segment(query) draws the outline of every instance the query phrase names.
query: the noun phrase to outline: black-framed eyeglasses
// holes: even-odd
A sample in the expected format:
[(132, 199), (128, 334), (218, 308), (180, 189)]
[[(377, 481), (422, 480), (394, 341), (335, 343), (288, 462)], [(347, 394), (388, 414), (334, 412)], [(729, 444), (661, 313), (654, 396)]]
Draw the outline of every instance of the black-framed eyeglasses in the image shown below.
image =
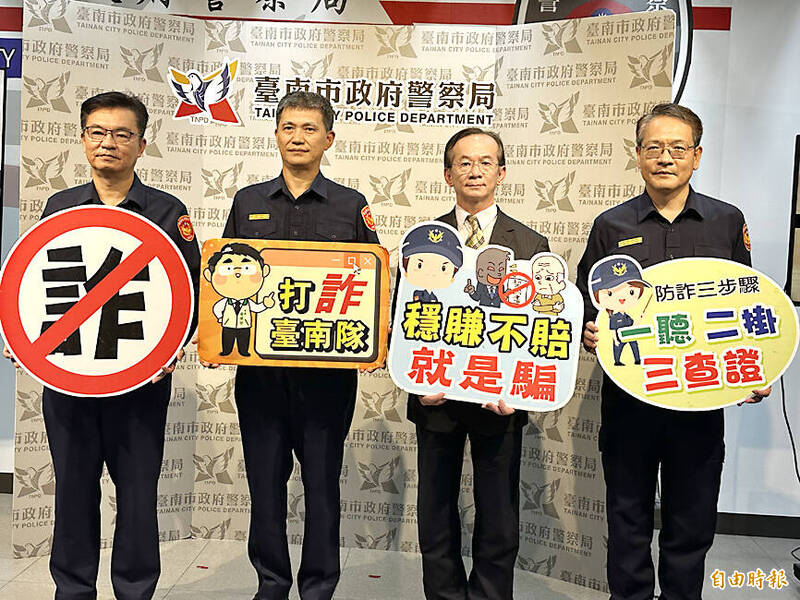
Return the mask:
[(653, 159), (661, 157), (665, 148), (673, 159), (683, 159), (689, 151), (697, 147), (693, 145), (678, 144), (666, 145), (653, 143), (640, 147), (646, 159)]
[(92, 143), (100, 143), (105, 139), (108, 134), (111, 134), (113, 140), (119, 145), (126, 145), (131, 143), (135, 138), (141, 134), (124, 129), (108, 129), (98, 126), (88, 126), (83, 129), (84, 134)]

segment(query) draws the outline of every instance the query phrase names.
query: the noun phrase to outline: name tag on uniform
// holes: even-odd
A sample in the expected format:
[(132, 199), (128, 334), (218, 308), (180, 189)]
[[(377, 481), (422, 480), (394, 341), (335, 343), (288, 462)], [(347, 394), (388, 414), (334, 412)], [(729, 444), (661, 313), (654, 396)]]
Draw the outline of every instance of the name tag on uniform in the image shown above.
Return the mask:
[(248, 217), (250, 221), (262, 220), (266, 220), (270, 219), (270, 213), (251, 213)]
[(633, 245), (640, 244), (643, 242), (643, 237), (639, 236), (639, 237), (630, 238), (623, 240), (618, 241), (618, 247), (621, 248)]

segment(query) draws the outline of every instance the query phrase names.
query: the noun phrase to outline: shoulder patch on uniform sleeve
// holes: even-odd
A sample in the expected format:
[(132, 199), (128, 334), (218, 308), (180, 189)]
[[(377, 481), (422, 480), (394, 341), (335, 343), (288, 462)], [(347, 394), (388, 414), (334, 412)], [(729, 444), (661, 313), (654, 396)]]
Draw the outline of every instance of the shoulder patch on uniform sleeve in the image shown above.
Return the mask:
[(748, 227), (746, 223), (743, 226), (742, 234), (744, 246), (749, 253), (751, 250), (751, 242)]
[(195, 236), (194, 230), (192, 224), (188, 215), (183, 215), (178, 219), (177, 224), (178, 230), (182, 238), (188, 242), (193, 241)]
[(367, 228), (373, 231), (376, 231), (375, 221), (374, 220), (369, 206), (365, 205), (361, 211), (362, 218)]

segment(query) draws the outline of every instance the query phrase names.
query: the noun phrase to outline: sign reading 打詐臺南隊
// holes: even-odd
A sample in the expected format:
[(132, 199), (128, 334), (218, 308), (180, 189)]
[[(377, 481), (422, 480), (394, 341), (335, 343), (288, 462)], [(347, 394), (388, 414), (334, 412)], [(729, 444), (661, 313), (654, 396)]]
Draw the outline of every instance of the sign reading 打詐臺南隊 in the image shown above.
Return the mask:
[(578, 290), (568, 279), (567, 267), (562, 258), (552, 253), (540, 253), (528, 260), (517, 259), (511, 249), (492, 244), (476, 251), (465, 244), (455, 229), (441, 222), (424, 222), (407, 231), (399, 247), (400, 276), (398, 283), (389, 366), (392, 379), (402, 389), (420, 395), (444, 392), (449, 399), (480, 403), (504, 401), (508, 406), (524, 410), (545, 411), (561, 408), (573, 395), (578, 361), (582, 304)]
[(599, 312), (596, 320), (599, 328), (597, 354), (603, 368), (613, 381), (628, 393), (648, 403), (677, 410), (710, 410), (742, 402), (753, 390), (765, 388), (778, 379), (792, 361), (798, 344), (798, 321), (792, 302), (770, 278), (749, 267), (727, 260), (711, 258), (686, 258), (665, 262), (642, 270), (639, 264), (628, 256), (617, 255), (604, 258), (593, 266), (588, 278), (588, 289)]
[(203, 245), (199, 319), (199, 356), (212, 363), (353, 368), (376, 366), (385, 360), (388, 331), (388, 254), (382, 247), (372, 244), (333, 243), (256, 240), (211, 239)]

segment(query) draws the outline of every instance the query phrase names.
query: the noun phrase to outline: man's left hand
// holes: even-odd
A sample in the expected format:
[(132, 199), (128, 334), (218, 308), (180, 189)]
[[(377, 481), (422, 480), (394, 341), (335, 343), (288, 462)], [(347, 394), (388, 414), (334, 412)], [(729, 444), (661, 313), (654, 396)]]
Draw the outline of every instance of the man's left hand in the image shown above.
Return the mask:
[(380, 369), (384, 369), (386, 365), (385, 359), (374, 366), (362, 368), (363, 367), (359, 367), (358, 370), (360, 374), (371, 373), (375, 371)]
[(162, 367), (161, 371), (151, 379), (151, 383), (155, 384), (174, 371), (178, 362), (184, 358), (185, 354), (184, 350), (180, 349), (175, 359), (169, 365)]
[(515, 412), (515, 409), (507, 406), (502, 398), (496, 403), (490, 402), (484, 403), (481, 407), (501, 416), (507, 416)]
[(751, 396), (750, 396), (742, 402), (738, 403), (738, 407), (744, 404), (753, 404), (761, 402), (764, 398), (770, 395), (771, 391), (771, 386), (766, 388), (756, 390), (752, 390)]

